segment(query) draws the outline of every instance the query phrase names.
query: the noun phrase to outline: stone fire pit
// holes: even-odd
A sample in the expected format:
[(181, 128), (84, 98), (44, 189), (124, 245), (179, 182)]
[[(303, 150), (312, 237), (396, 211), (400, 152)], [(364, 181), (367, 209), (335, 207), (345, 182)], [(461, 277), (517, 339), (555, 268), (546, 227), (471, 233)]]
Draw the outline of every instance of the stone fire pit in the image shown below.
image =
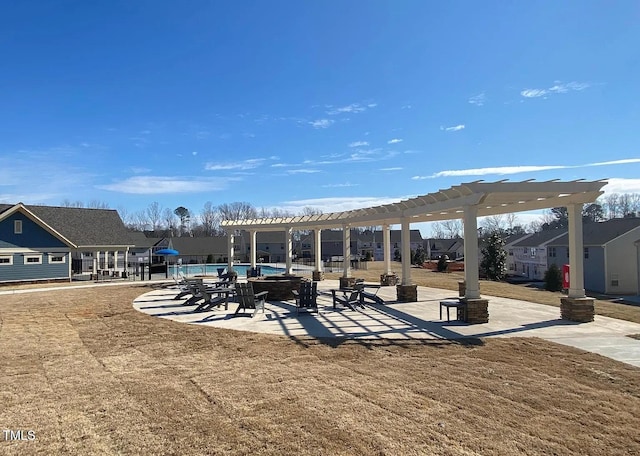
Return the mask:
[(292, 290), (299, 290), (301, 281), (303, 280), (303, 276), (287, 275), (276, 275), (272, 276), (267, 276), (256, 278), (247, 278), (248, 282), (252, 283), (253, 287), (254, 293), (258, 293), (264, 291), (268, 291), (267, 300), (283, 301), (295, 299)]

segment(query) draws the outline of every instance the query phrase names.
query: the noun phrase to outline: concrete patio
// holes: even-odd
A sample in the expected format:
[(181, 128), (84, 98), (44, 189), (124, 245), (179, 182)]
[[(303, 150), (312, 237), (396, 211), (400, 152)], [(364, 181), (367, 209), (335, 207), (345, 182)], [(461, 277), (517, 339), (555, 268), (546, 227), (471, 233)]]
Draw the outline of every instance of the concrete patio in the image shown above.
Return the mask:
[[(303, 310), (297, 316), (294, 301), (267, 301), (264, 314), (233, 316), (238, 304), (230, 301), (228, 312), (223, 308), (205, 312), (194, 312), (195, 306), (184, 305), (185, 299), (174, 300), (178, 290), (170, 287), (152, 291), (142, 295), (133, 302), (134, 309), (152, 316), (169, 319), (182, 323), (289, 336), (407, 339), (456, 339), (468, 337), (537, 337), (599, 354), (640, 367), (640, 341), (626, 336), (640, 333), (640, 324), (599, 316), (591, 323), (576, 323), (560, 319), (560, 308), (516, 300), (489, 296), (489, 323), (471, 325), (458, 321), (446, 322), (446, 309), (443, 313), (444, 321), (440, 319), (440, 300), (457, 297), (451, 291), (422, 287), (418, 287), (418, 302), (406, 303), (396, 302), (396, 287), (382, 287), (377, 295), (386, 301), (385, 305), (370, 305), (354, 310), (340, 307), (333, 309), (330, 289), (338, 289), (338, 280), (319, 281), (319, 313), (308, 313)], [(455, 309), (451, 309), (451, 318), (455, 320)]]

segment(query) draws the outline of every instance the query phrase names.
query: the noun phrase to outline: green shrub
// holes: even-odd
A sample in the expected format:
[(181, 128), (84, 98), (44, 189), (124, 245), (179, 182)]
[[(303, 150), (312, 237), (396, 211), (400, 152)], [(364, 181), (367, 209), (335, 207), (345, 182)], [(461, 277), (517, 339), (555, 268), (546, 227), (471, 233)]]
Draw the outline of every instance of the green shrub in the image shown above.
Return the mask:
[(437, 271), (440, 272), (444, 272), (447, 270), (448, 266), (448, 256), (446, 255), (441, 255), (438, 261), (437, 266)]
[(561, 291), (562, 287), (562, 274), (559, 268), (553, 263), (545, 273), (544, 276), (545, 289), (549, 291)]

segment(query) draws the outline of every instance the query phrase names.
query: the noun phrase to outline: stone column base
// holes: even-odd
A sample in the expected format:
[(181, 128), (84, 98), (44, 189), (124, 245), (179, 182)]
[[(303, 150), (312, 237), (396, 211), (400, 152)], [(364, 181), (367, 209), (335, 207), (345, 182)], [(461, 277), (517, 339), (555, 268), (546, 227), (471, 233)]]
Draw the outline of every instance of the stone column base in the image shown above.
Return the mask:
[(398, 276), (395, 274), (381, 274), (380, 278), (380, 282), (381, 286), (393, 286), (397, 284), (398, 282)]
[(315, 281), (320, 281), (324, 280), (324, 272), (322, 271), (313, 271), (312, 274), (312, 280)]
[(339, 280), (339, 285), (340, 289), (347, 288), (352, 288), (354, 287), (356, 278), (354, 277), (340, 277)]
[(562, 297), (561, 300), (561, 319), (579, 322), (590, 322), (594, 320), (595, 310), (594, 303), (595, 299), (587, 297), (579, 298)]
[(417, 295), (417, 285), (396, 285), (397, 293), (397, 302), (418, 302)]
[(488, 300), (480, 298), (478, 299), (471, 299), (461, 298), (460, 301), (465, 302), (467, 306), (467, 317), (466, 322), (470, 324), (475, 324), (488, 323), (489, 319), (488, 306)]

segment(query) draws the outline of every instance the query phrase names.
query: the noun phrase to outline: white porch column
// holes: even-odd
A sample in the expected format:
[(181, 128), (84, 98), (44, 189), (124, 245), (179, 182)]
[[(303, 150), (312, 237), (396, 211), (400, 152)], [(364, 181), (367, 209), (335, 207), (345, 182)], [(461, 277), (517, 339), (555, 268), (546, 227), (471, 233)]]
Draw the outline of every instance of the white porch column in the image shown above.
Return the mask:
[(257, 254), (257, 233), (255, 230), (251, 230), (250, 232), (249, 230), (250, 236), (250, 260), (251, 266), (254, 270), (256, 268)]
[(124, 262), (123, 269), (127, 274), (128, 276), (128, 260), (129, 248), (127, 247), (124, 253)]
[(293, 230), (288, 226), (285, 231), (285, 249), (286, 269), (285, 274), (292, 274), (293, 272), (292, 262), (293, 250), (292, 234)]
[(118, 271), (118, 257), (119, 251), (115, 250), (117, 251), (114, 251), (114, 271)]
[(227, 269), (228, 271), (232, 269), (233, 268), (234, 248), (234, 234), (232, 231), (228, 232), (227, 233), (228, 238), (227, 247), (227, 252), (228, 256)]
[(97, 270), (99, 266), (99, 257), (100, 253), (99, 251), (95, 251), (93, 257), (93, 274), (97, 274)]
[(586, 296), (584, 287), (583, 240), (582, 213), (583, 204), (573, 204), (567, 206), (568, 214), (569, 261), (570, 265), (570, 286), (568, 293), (568, 298), (582, 298)]
[(315, 262), (315, 271), (322, 272), (323, 268), (323, 265), (321, 253), (321, 229), (317, 227), (314, 231), (314, 240)]
[(478, 240), (477, 223), (477, 206), (466, 206), (464, 209), (464, 216), (463, 220), (464, 228), (464, 262), (466, 289), (465, 298), (470, 299), (480, 299), (479, 280)]
[(411, 254), (410, 231), (410, 225), (408, 217), (403, 217), (401, 221), (401, 246), (402, 278), (401, 285), (411, 285)]
[(383, 248), (384, 270), (387, 275), (391, 274), (391, 253), (390, 230), (390, 224), (383, 224)]
[(348, 224), (343, 226), (343, 277), (350, 277), (350, 261), (351, 257), (350, 240), (351, 228)]

